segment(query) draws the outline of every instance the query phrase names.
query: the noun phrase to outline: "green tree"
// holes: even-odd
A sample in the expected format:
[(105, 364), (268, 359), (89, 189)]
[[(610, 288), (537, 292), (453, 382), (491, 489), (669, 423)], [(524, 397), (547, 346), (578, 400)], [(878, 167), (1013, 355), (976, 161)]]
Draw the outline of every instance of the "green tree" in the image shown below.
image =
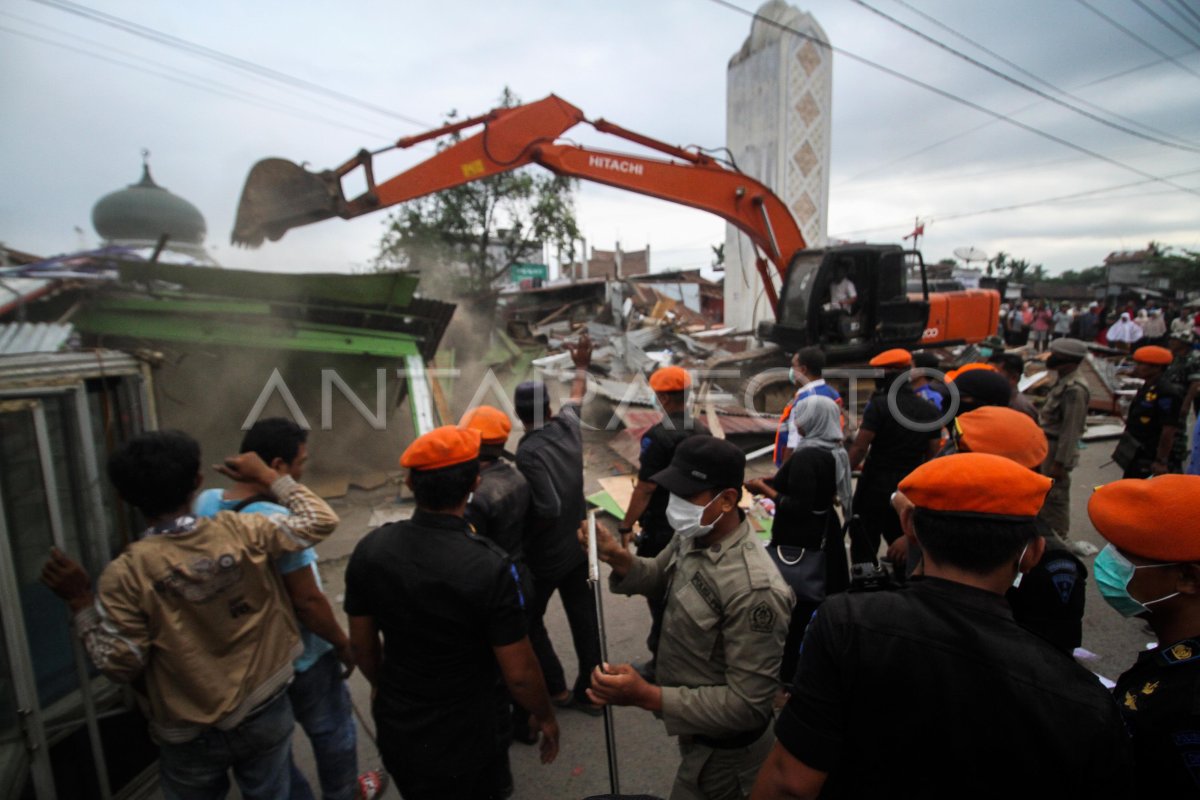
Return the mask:
[(1169, 277), (1172, 289), (1190, 292), (1200, 290), (1200, 251), (1178, 250), (1172, 246), (1162, 246), (1152, 241), (1148, 249), (1151, 251), (1151, 275)]
[(1026, 259), (1014, 259), (1008, 254), (1001, 250), (987, 263), (987, 275), (1007, 278), (1010, 282), (1022, 284), (1027, 282), (1043, 280), (1046, 276), (1044, 265), (1038, 264), (1032, 264)]
[(725, 249), (725, 243), (724, 242), (710, 246), (713, 256), (711, 266), (716, 269), (724, 269), (725, 257), (724, 251)]
[[(538, 243), (550, 246), (573, 260), (575, 241), (580, 237), (573, 204), (574, 180), (549, 174), (537, 168), (527, 167), (477, 180), (405, 203), (388, 215), (373, 266), (378, 271), (399, 270), (422, 272), (422, 290), (434, 296), (466, 301), (491, 322), (498, 292), (513, 265), (529, 258), (532, 250)], [(519, 105), (521, 100), (505, 86), (498, 105), (507, 108)], [(438, 142), (439, 151), (462, 139), (454, 133)], [(457, 121), (457, 111), (446, 114), (446, 123)]]

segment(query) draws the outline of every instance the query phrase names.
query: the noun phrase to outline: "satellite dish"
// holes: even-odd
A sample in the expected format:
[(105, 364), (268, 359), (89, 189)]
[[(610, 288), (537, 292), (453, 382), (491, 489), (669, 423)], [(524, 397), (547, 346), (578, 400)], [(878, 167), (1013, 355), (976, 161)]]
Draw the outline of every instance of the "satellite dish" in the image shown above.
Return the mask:
[(968, 265), (973, 261), (987, 261), (989, 257), (987, 253), (979, 248), (971, 247), (960, 247), (953, 250), (954, 255), (968, 263)]

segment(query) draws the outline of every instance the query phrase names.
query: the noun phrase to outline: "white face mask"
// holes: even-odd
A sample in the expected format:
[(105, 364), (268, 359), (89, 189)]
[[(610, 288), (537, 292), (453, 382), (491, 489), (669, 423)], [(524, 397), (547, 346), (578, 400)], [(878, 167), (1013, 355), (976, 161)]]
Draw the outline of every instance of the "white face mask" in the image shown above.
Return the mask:
[(713, 529), (717, 520), (710, 524), (704, 525), (700, 523), (706, 509), (718, 499), (719, 495), (711, 500), (705, 506), (698, 506), (679, 496), (671, 493), (666, 510), (667, 519), (672, 528), (681, 540), (689, 540), (706, 535)]

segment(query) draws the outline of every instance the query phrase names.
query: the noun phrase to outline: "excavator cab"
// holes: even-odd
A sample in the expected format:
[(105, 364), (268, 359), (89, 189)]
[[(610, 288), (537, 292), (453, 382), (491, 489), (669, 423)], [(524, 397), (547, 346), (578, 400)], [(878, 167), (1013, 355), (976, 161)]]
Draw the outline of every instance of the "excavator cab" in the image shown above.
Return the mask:
[[(798, 252), (792, 261), (781, 289), (777, 320), (760, 322), (757, 337), (775, 343), (789, 353), (809, 345), (820, 345), (834, 362), (866, 358), (887, 348), (916, 344), (921, 340), (929, 313), (924, 266), (919, 253), (908, 253), (896, 245), (848, 245)], [(910, 256), (915, 258), (915, 265), (922, 277), (922, 293), (911, 297), (906, 291)]]

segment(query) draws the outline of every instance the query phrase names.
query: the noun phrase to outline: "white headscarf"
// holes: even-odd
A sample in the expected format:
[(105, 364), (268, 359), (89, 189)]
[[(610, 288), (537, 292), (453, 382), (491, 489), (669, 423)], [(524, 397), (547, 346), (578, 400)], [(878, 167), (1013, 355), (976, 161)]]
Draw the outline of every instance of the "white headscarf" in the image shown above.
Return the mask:
[(1121, 342), (1132, 343), (1138, 341), (1143, 335), (1142, 328), (1130, 318), (1129, 312), (1123, 312), (1119, 320), (1110, 327), (1107, 333), (1107, 339), (1111, 342)]
[(823, 395), (812, 395), (798, 402), (794, 411), (796, 428), (804, 433), (796, 448), (816, 448), (830, 451), (835, 459), (837, 493), (846, 519), (850, 519), (852, 496), (850, 462), (843, 444), (844, 436), (841, 426), (841, 410), (833, 400)]

